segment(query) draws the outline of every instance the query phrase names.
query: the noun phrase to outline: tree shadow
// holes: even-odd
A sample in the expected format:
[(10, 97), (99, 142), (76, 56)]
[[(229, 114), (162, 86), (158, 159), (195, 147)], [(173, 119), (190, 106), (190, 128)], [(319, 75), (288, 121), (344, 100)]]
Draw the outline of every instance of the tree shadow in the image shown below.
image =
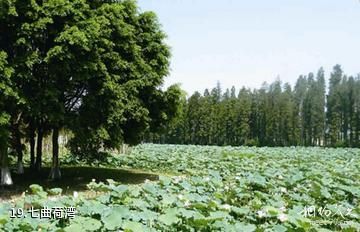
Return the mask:
[(63, 194), (73, 194), (74, 191), (83, 191), (87, 190), (87, 184), (91, 182), (93, 178), (97, 182), (101, 181), (106, 182), (107, 178), (125, 184), (138, 184), (143, 182), (147, 179), (154, 181), (159, 179), (157, 175), (145, 173), (136, 172), (129, 170), (107, 168), (89, 167), (65, 167), (61, 168), (62, 177), (61, 180), (56, 181), (52, 181), (48, 179), (50, 171), (50, 168), (45, 167), (39, 172), (35, 172), (26, 167), (25, 174), (21, 175), (14, 173), (12, 175), (14, 185), (7, 187), (0, 187), (0, 200), (7, 200), (14, 196), (19, 195), (28, 190), (31, 184), (37, 184), (43, 186), (44, 189), (59, 188), (63, 188)]

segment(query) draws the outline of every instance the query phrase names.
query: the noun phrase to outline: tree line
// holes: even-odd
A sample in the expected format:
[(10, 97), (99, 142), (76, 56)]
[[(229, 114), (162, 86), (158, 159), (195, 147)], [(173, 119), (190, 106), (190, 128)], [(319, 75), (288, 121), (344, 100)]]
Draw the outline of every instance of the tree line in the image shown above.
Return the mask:
[(33, 171), (40, 171), (42, 164), (43, 138), (52, 135), (52, 152), (53, 160), (50, 178), (57, 179), (61, 176), (59, 165), (59, 136), (61, 129), (71, 131), (73, 135), (69, 144), (72, 154), (85, 158), (96, 158), (102, 149), (119, 147), (122, 143), (135, 144), (141, 141), (146, 131), (158, 131), (175, 115), (181, 92), (178, 86), (174, 85), (165, 90), (161, 89), (163, 79), (169, 72), (170, 49), (165, 42), (166, 34), (162, 31), (156, 15), (152, 12), (141, 12), (135, 1), (129, 0), (114, 1), (110, 0), (68, 0), (46, 1), (20, 0), (0, 0), (0, 151), (1, 185), (11, 185), (12, 181), (8, 163), (8, 150), (13, 150), (18, 158), (18, 173), (24, 173), (23, 166), (24, 143), (28, 143), (30, 148), (30, 166)]
[(283, 84), (279, 79), (270, 84), (264, 83), (262, 87), (258, 89), (241, 88), (238, 92), (234, 87), (223, 91), (219, 83), (216, 87), (210, 90), (206, 89), (203, 94), (196, 92), (187, 99), (182, 99), (181, 112), (173, 123), (167, 128), (166, 132), (159, 135), (150, 134), (147, 141), (166, 143), (212, 145), (230, 145), (237, 146), (242, 145), (265, 146), (305, 146), (360, 147), (360, 75), (355, 77), (345, 75), (340, 65), (335, 65), (330, 75), (327, 89), (324, 71), (321, 67), (316, 74), (310, 73), (299, 77), (294, 87), (287, 83)]

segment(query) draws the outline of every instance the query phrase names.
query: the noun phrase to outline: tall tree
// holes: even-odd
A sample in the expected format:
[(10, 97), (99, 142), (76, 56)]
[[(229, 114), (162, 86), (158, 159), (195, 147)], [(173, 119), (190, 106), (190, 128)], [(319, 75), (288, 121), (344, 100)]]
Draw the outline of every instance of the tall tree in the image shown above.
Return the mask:
[(314, 91), (313, 107), (313, 111), (312, 112), (314, 120), (313, 136), (313, 141), (312, 145), (315, 145), (320, 146), (324, 145), (325, 139), (325, 125), (326, 121), (325, 108), (325, 102), (326, 88), (324, 70), (323, 68), (320, 68), (317, 73), (315, 86), (312, 87), (312, 91)]
[[(293, 89), (289, 83), (282, 85), (280, 79), (269, 85), (265, 83), (260, 89), (249, 90), (245, 88), (241, 89), (237, 97), (235, 87), (228, 89), (220, 96), (221, 90), (219, 82), (210, 92), (206, 89), (202, 97), (198, 92), (193, 95), (185, 102), (187, 111), (180, 123), (182, 128), (188, 128), (181, 137), (189, 139), (178, 139), (179, 143), (218, 145), (233, 145), (288, 146), (292, 145), (301, 146), (359, 146), (360, 126), (360, 77), (346, 77), (342, 72), (341, 67), (337, 65), (331, 75), (330, 85), (328, 94), (326, 97), (326, 89), (324, 69), (320, 68), (316, 74), (300, 75)], [(324, 101), (327, 96), (327, 102)]]
[[(160, 27), (155, 14), (150, 12), (140, 13), (134, 1), (123, 1), (118, 2), (98, 4), (93, 12), (94, 16), (91, 22), (102, 20), (98, 27), (99, 31), (94, 45), (95, 49), (91, 51), (95, 60), (94, 66), (101, 68), (92, 74), (85, 87), (86, 91), (76, 112), (73, 127), (75, 137), (72, 141), (73, 152), (87, 156), (95, 153), (102, 147), (109, 148), (118, 146), (123, 143), (135, 144), (142, 140), (145, 130), (156, 128), (159, 122), (172, 118), (171, 109), (177, 100), (175, 96), (167, 98), (166, 96), (175, 93), (171, 90), (167, 93), (162, 92), (159, 88), (165, 75), (168, 75), (169, 59), (170, 54), (168, 46), (164, 43), (165, 36)], [(169, 101), (163, 105), (165, 97)], [(87, 30), (93, 30), (91, 26)], [(103, 54), (98, 57), (98, 53)]]
[(201, 98), (202, 98), (200, 93), (196, 91), (188, 100), (188, 110), (186, 115), (188, 127), (188, 134), (189, 139), (188, 143), (193, 144), (200, 144), (199, 133), (201, 125), (201, 121), (200, 120), (201, 113), (199, 110), (201, 106)]
[[(31, 146), (31, 166), (41, 169), (43, 137), (51, 133), (53, 138), (53, 166), (50, 177), (56, 179), (60, 177), (58, 139), (60, 130), (65, 127), (74, 131), (73, 152), (87, 156), (94, 154), (101, 148), (112, 148), (124, 143), (134, 144), (140, 142), (146, 130), (156, 131), (173, 118), (176, 113), (181, 93), (177, 86), (172, 86), (166, 91), (161, 90), (163, 79), (168, 73), (170, 52), (164, 41), (166, 37), (159, 24), (156, 15), (151, 12), (140, 12), (135, 1), (130, 0), (118, 1), (86, 1), (82, 0), (36, 1), (5, 1), (0, 1), (1, 10), (0, 15), (0, 48), (7, 53), (9, 65), (14, 68), (14, 74), (17, 78), (14, 83), (25, 103), (24, 107), (20, 109), (28, 126), (28, 133)], [(35, 134), (37, 139), (35, 156)]]
[(305, 116), (305, 99), (307, 91), (307, 81), (306, 76), (301, 75), (298, 79), (295, 86), (294, 91), (294, 96), (296, 105), (297, 117), (297, 126), (298, 138), (297, 145), (305, 145), (306, 137), (306, 133), (305, 129), (306, 125)]
[(353, 140), (352, 142), (353, 146), (360, 147), (360, 73), (356, 78), (355, 82), (353, 86), (354, 106), (353, 112), (354, 111), (352, 122), (352, 126)]
[(237, 118), (236, 125), (237, 130), (235, 136), (236, 136), (237, 144), (239, 145), (243, 145), (247, 143), (250, 138), (250, 130), (251, 100), (251, 94), (250, 90), (243, 87), (239, 92), (238, 97), (237, 104), (235, 105), (235, 109)]
[(285, 83), (283, 89), (284, 87), (284, 90), (281, 95), (280, 104), (281, 113), (280, 120), (281, 140), (279, 144), (276, 145), (287, 146), (294, 145), (294, 139), (295, 141), (293, 124), (294, 108), (295, 110), (291, 87), (289, 83)]
[(328, 145), (335, 146), (341, 144), (341, 126), (342, 122), (341, 115), (341, 83), (343, 76), (343, 72), (340, 65), (335, 65), (330, 77), (329, 84), (329, 91), (327, 97), (327, 113), (328, 139)]
[(13, 71), (11, 67), (9, 67), (7, 60), (7, 56), (6, 52), (0, 50), (0, 170), (1, 174), (0, 185), (12, 185), (12, 180), (10, 171), (8, 165), (8, 150), (10, 135), (10, 109), (16, 98), (16, 94), (12, 86), (12, 75)]

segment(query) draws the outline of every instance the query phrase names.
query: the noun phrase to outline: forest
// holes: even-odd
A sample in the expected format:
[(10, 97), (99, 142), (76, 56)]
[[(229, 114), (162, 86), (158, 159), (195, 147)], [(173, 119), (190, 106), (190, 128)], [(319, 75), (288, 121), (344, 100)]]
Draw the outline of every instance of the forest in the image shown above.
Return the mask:
[(265, 83), (258, 89), (241, 88), (238, 92), (234, 86), (230, 89), (223, 90), (219, 82), (212, 90), (207, 89), (202, 93), (196, 92), (187, 99), (183, 99), (181, 106), (181, 112), (161, 136), (151, 135), (149, 141), (165, 143), (210, 145), (255, 146), (316, 146), (339, 147), (360, 147), (360, 76), (349, 76), (345, 74), (340, 65), (335, 65), (328, 78), (325, 76), (325, 72), (321, 67), (316, 74), (301, 75), (297, 80), (294, 87), (287, 83), (283, 84), (279, 79), (270, 84)]

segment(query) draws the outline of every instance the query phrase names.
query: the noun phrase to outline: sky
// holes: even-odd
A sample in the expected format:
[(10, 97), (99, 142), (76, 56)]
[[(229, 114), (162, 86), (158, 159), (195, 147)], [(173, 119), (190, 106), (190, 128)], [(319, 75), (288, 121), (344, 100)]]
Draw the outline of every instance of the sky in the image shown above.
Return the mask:
[(142, 11), (153, 11), (157, 14), (163, 29), (168, 36), (166, 41), (171, 48), (172, 54), (170, 75), (166, 77), (164, 87), (180, 82), (182, 87), (188, 94), (198, 91), (202, 92), (206, 88), (213, 88), (219, 80), (223, 89), (234, 86), (239, 89), (243, 86), (251, 88), (259, 88), (265, 81), (270, 83), (279, 77), (282, 81), (294, 85), (299, 75), (317, 71), (320, 67), (324, 67), (328, 78), (334, 64), (341, 64), (346, 74), (353, 75), (360, 73), (360, 0), (228, 0), (137, 0)]

